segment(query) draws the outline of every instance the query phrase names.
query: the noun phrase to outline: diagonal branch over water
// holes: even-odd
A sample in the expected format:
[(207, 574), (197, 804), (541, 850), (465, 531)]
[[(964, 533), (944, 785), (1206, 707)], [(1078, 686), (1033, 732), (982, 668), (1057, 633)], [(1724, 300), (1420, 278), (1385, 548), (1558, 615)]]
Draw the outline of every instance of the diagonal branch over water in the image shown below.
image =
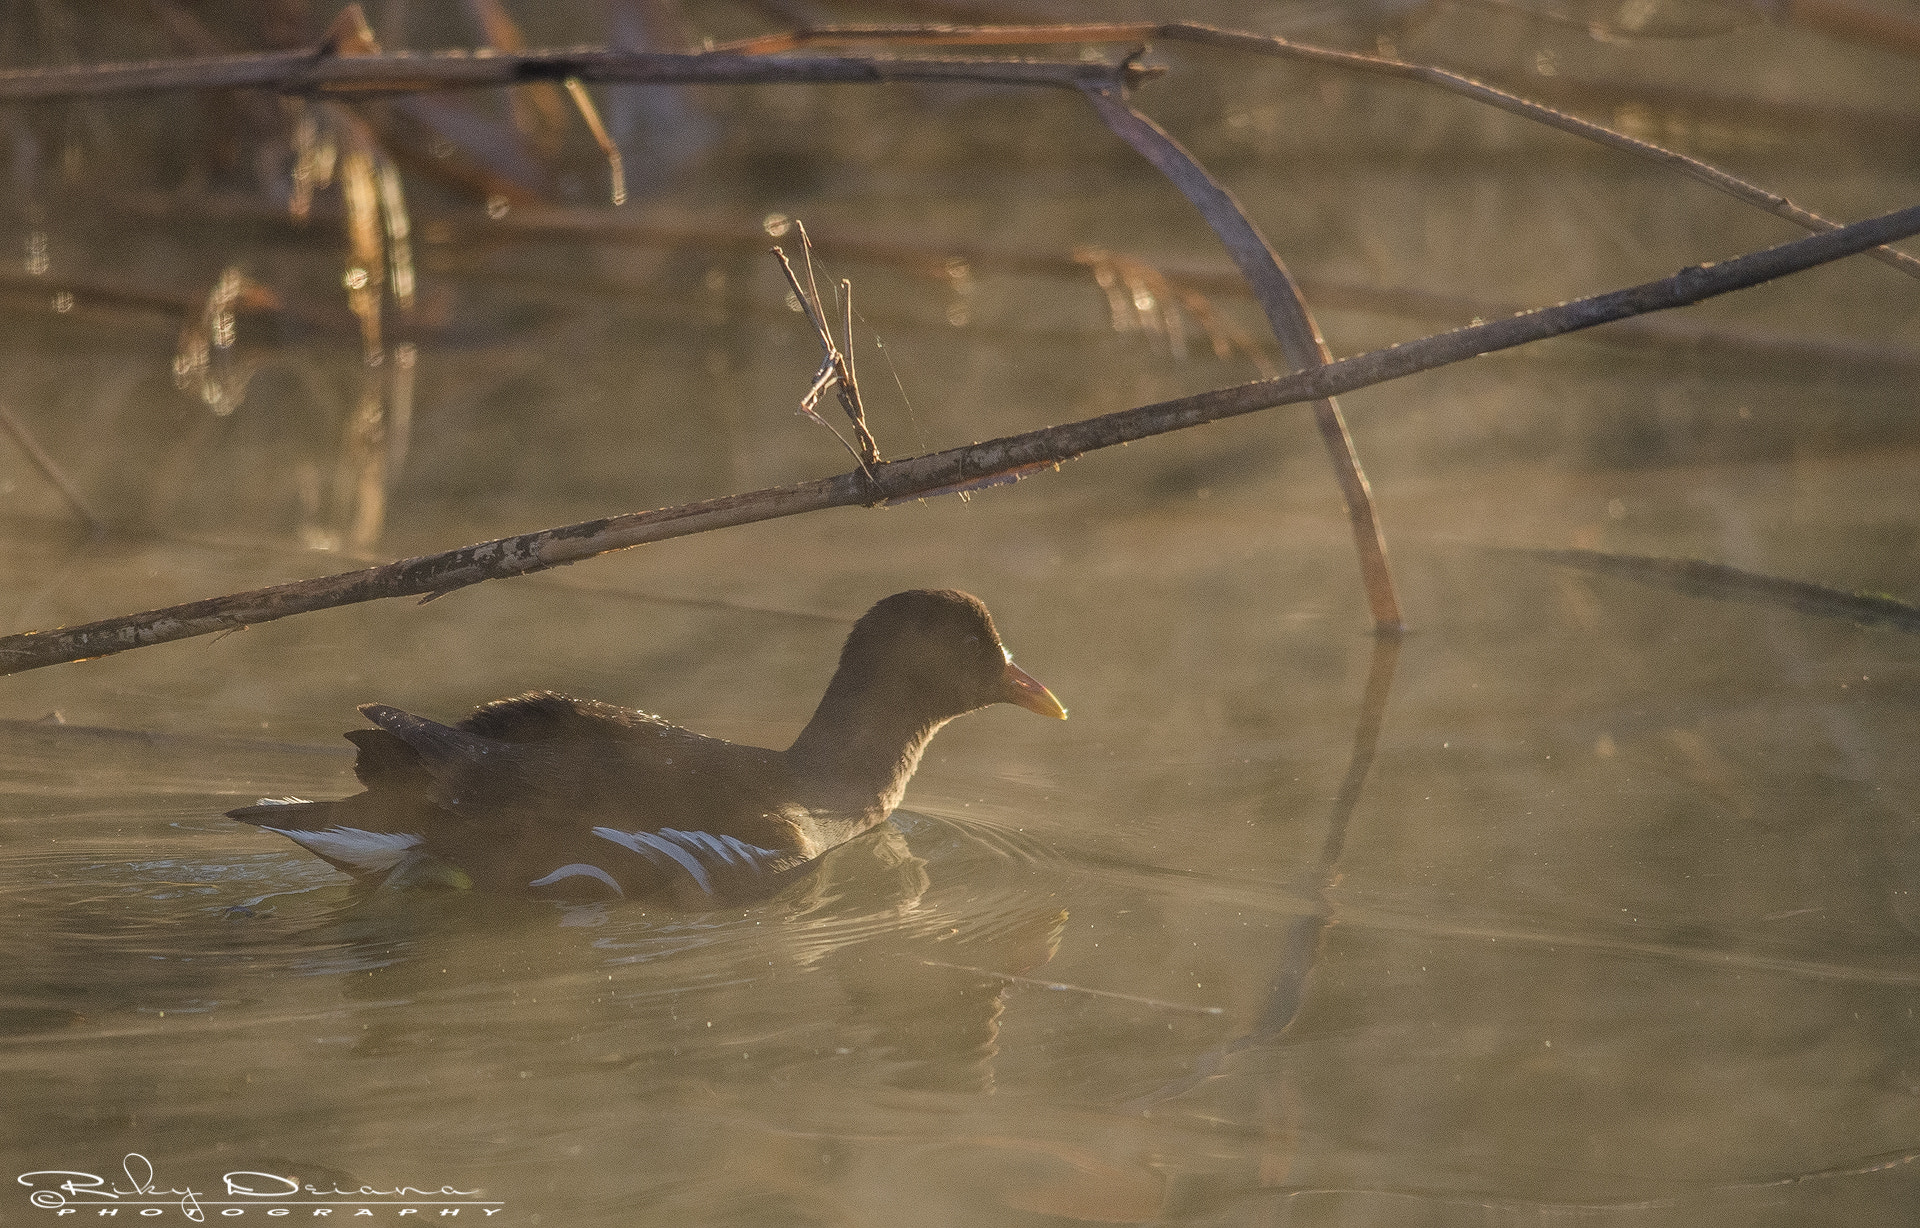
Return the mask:
[(828, 508), (907, 498), (1019, 471), (1037, 472), (1094, 450), (1288, 404), (1313, 401), (1515, 346), (1649, 312), (1682, 306), (1830, 262), (1920, 232), (1920, 205), (1712, 265), (1693, 266), (1663, 279), (1425, 338), (1272, 380), (1254, 382), (880, 465), (809, 482), (651, 511), (622, 515), (471, 545), (457, 550), (55, 630), (0, 637), (0, 675), (90, 658), (364, 601), (450, 592), (486, 580), (527, 574), (645, 543)]

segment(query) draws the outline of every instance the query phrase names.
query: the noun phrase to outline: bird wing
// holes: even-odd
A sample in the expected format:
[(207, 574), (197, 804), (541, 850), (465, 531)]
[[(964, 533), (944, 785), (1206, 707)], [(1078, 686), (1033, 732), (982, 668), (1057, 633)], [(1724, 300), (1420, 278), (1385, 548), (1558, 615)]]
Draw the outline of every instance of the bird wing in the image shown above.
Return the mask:
[(562, 737), (596, 739), (617, 738), (633, 730), (672, 730), (676, 728), (661, 718), (645, 712), (598, 701), (576, 699), (554, 692), (529, 692), (518, 696), (491, 702), (480, 707), (458, 725), (460, 730), (497, 740), (516, 743), (544, 741)]
[(379, 729), (360, 732), (353, 740), (362, 747), (361, 776), (372, 798), (426, 803), (463, 822), (507, 827), (530, 838), (551, 839), (556, 827), (584, 832), (599, 826), (628, 831), (678, 830), (729, 833), (766, 848), (782, 833), (762, 817), (778, 805), (785, 779), (778, 753), (707, 737), (632, 710), (542, 692), (488, 704), (458, 726), (449, 726), (379, 704), (360, 709)]

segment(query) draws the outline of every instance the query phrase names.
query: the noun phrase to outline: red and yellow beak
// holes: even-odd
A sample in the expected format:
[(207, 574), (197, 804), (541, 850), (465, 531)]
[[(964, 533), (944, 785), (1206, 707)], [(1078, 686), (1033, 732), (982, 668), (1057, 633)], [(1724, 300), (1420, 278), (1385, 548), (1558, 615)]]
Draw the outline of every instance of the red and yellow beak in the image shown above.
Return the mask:
[(1005, 688), (1004, 700), (1044, 716), (1065, 720), (1069, 712), (1044, 685), (1009, 660), (1006, 665), (1003, 677)]

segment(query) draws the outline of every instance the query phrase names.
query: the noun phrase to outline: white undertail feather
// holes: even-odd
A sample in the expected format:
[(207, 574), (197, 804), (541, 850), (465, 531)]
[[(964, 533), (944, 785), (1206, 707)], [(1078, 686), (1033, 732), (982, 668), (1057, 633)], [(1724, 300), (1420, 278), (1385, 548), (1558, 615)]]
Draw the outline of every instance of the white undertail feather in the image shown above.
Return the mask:
[(366, 872), (389, 870), (399, 863), (408, 850), (422, 842), (417, 834), (375, 832), (339, 826), (316, 831), (274, 828), (262, 825), (262, 829), (283, 835), (311, 851)]

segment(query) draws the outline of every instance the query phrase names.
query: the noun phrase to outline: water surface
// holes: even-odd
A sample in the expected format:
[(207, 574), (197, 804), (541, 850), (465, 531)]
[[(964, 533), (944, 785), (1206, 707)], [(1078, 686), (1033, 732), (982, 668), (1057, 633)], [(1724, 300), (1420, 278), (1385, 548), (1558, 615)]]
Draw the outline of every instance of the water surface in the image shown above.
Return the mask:
[[(1907, 1224), (1920, 1201), (1918, 666), (1911, 635), (1562, 568), (1528, 547), (1700, 558), (1916, 599), (1911, 283), (1857, 260), (1701, 309), (1748, 350), (1559, 341), (1348, 398), (1413, 630), (1389, 660), (1369, 633), (1343, 513), (1307, 420), (1285, 409), (1093, 456), (1017, 486), (884, 511), (849, 509), (692, 538), (432, 601), (375, 603), (0, 681), (0, 1069), (5, 1163), (114, 1176), (130, 1152), (205, 1193), (227, 1172), (295, 1173), (323, 1188), (456, 1187), (513, 1224)], [(880, 445), (895, 457), (1253, 378), (1251, 361), (1121, 332), (1091, 274), (945, 264), (941, 243), (1060, 253), (1090, 243), (1185, 267), (1219, 259), (1185, 207), (1069, 97), (844, 88), (707, 94), (718, 135), (644, 210), (694, 212), (736, 239), (658, 247), (557, 239), (422, 244), (422, 282), (441, 323), (422, 335), (411, 447), (393, 483), (377, 558), (839, 471), (840, 445), (791, 412), (819, 356), (763, 255), (765, 214), (925, 245), (934, 265), (832, 255), (893, 360), (862, 350)], [(919, 584), (964, 587), (988, 601), (1015, 656), (1073, 709), (1064, 726), (1002, 706), (943, 731), (897, 816), (778, 899), (713, 913), (504, 902), (439, 891), (366, 893), (283, 840), (219, 817), (256, 797), (349, 793), (355, 704), (378, 700), (443, 719), (533, 686), (637, 705), (721, 737), (784, 746), (808, 716), (851, 620), (881, 595)], [(1140, 100), (1224, 175), (1302, 276), (1537, 303), (1605, 289), (1789, 235), (1705, 191), (1435, 95), (1170, 52), (1176, 79)], [(356, 346), (331, 332), (242, 340), (263, 365), (239, 411), (218, 420), (168, 382), (169, 330), (14, 316), (11, 401), (115, 528), (91, 540), (17, 453), (0, 451), (0, 621), (12, 632), (351, 567), (325, 499), (354, 405)], [(1464, 9), (1391, 35), (1405, 53), (1472, 68), (1813, 98), (1900, 118), (1911, 64), (1775, 26), (1675, 42), (1608, 44)], [(1866, 126), (1825, 133), (1662, 113), (1673, 141), (1847, 218), (1911, 202), (1914, 165)], [(185, 284), (235, 258), (337, 314), (338, 246), (264, 225), (243, 233), (77, 212), (52, 227), (57, 258)], [(1344, 308), (1322, 318), (1342, 354), (1417, 335), (1429, 321)], [(1780, 335), (1878, 346), (1887, 364), (1767, 350)], [(420, 210), (477, 222), (481, 209), (420, 190)], [(4, 1222), (61, 1222), (13, 1189)], [(1218, 293), (1218, 309), (1256, 330), (1246, 302)]]

